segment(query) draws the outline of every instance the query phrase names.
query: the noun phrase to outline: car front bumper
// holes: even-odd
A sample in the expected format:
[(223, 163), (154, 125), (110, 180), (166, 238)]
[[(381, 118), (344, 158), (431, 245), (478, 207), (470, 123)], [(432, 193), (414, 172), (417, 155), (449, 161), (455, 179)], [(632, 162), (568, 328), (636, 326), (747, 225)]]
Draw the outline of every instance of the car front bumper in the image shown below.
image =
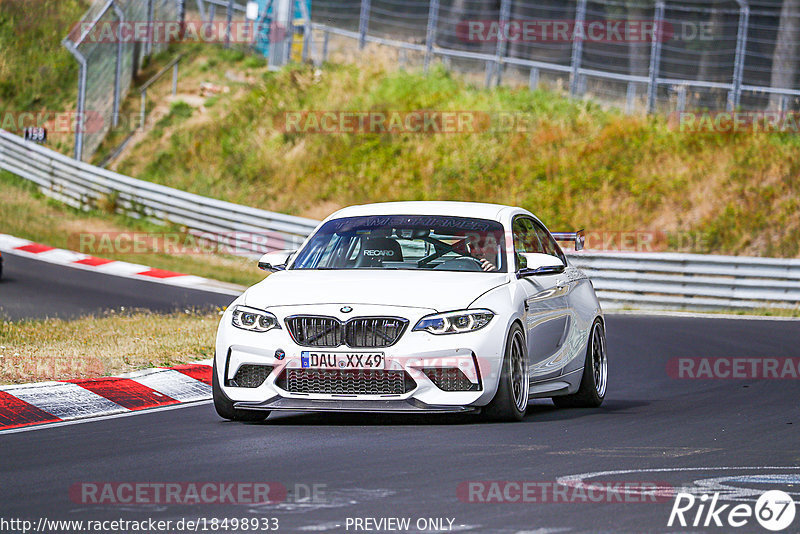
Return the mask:
[[(371, 349), (354, 349), (343, 346), (335, 348), (311, 348), (298, 345), (289, 333), (285, 317), (301, 314), (332, 316), (344, 321), (350, 317), (340, 311), (342, 304), (325, 305), (274, 307), (267, 310), (277, 316), (281, 328), (262, 333), (245, 331), (232, 326), (230, 316), (232, 307), (223, 315), (217, 335), (215, 366), (222, 392), (233, 402), (235, 408), (251, 410), (394, 412), (460, 412), (473, 410), (488, 403), (495, 395), (504, 349), (507, 327), (504, 317), (495, 316), (487, 326), (475, 332), (441, 335), (411, 330), (420, 318), (435, 311), (430, 309), (383, 306), (358, 306), (359, 316), (390, 316), (407, 318), (409, 323), (399, 340), (390, 347)], [(384, 354), (386, 372), (404, 373), (409, 385), (403, 392), (357, 393), (345, 390), (334, 393), (306, 392), (288, 386), (287, 374), (292, 370), (294, 376), (309, 372), (301, 366), (302, 351), (369, 353), (379, 352)], [(272, 368), (258, 387), (240, 387), (234, 380), (242, 366), (267, 366)], [(450, 391), (440, 378), (440, 372), (451, 373), (459, 370), (460, 386), (467, 386), (469, 390)], [(366, 381), (375, 373), (364, 371)], [(312, 372), (309, 381), (318, 377)], [(339, 370), (332, 370), (335, 377)]]

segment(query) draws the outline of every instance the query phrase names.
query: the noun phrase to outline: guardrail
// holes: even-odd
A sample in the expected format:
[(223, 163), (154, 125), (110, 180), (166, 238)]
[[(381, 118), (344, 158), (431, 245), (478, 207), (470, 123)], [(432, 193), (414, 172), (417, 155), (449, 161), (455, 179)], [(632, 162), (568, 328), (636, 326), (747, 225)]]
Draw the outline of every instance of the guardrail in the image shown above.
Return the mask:
[(213, 199), (129, 177), (75, 160), (0, 129), (0, 168), (36, 183), (44, 194), (76, 208), (86, 210), (97, 207), (105, 199), (106, 204), (114, 206), (115, 211), (137, 218), (145, 218), (158, 222), (167, 222), (185, 226), (190, 233), (221, 245), (235, 253), (256, 255), (269, 251), (297, 247), (317, 225), (319, 221), (276, 213)]
[(583, 252), (569, 255), (572, 263), (582, 269), (592, 280), (598, 296), (606, 307), (669, 308), (696, 310), (772, 308), (800, 308), (800, 260), (670, 253), (603, 253)]
[[(37, 183), (44, 194), (80, 209), (96, 207), (102, 198), (112, 199), (119, 213), (182, 225), (191, 233), (234, 249), (238, 253), (255, 255), (272, 250), (296, 248), (317, 225), (319, 221), (276, 213), (208, 198), (129, 177), (75, 160), (0, 130), (0, 168)], [(581, 252), (570, 254), (570, 261), (589, 275), (604, 307), (671, 308), (694, 310), (773, 308), (800, 308), (800, 260), (668, 253), (607, 253)]]

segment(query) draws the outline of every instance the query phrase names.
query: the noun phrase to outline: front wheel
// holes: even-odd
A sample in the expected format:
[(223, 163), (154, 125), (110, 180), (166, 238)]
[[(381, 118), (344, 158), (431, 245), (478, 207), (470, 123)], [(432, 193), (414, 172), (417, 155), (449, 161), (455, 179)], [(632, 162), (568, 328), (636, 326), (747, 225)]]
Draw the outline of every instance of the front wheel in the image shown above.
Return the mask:
[(492, 420), (501, 421), (521, 421), (524, 417), (528, 403), (529, 381), (526, 353), (526, 345), (522, 329), (516, 322), (510, 330), (506, 342), (505, 354), (500, 371), (500, 380), (497, 391), (493, 399), (483, 410), (484, 415)]
[(242, 410), (233, 408), (233, 403), (224, 393), (221, 388), (219, 383), (215, 357), (212, 373), (212, 392), (215, 410), (220, 417), (230, 420), (256, 422), (265, 420), (268, 416), (270, 412), (266, 411)]
[(607, 366), (606, 339), (603, 324), (599, 318), (594, 322), (589, 340), (581, 383), (578, 390), (575, 394), (553, 397), (554, 404), (559, 407), (599, 407), (604, 400), (607, 384)]

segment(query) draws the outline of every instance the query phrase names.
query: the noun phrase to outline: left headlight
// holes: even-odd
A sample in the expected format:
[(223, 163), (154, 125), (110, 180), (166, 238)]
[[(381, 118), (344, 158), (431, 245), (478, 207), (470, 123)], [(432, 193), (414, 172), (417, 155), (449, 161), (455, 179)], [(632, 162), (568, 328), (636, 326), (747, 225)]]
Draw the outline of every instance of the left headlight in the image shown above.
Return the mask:
[(469, 332), (478, 330), (488, 325), (492, 318), (495, 314), (491, 311), (486, 309), (478, 309), (474, 310), (465, 310), (429, 315), (420, 319), (413, 329), (413, 331), (426, 331), (432, 334), (448, 334)]
[(232, 324), (236, 327), (245, 330), (256, 332), (265, 332), (274, 328), (280, 328), (276, 316), (269, 312), (262, 310), (245, 306), (237, 305), (232, 312)]

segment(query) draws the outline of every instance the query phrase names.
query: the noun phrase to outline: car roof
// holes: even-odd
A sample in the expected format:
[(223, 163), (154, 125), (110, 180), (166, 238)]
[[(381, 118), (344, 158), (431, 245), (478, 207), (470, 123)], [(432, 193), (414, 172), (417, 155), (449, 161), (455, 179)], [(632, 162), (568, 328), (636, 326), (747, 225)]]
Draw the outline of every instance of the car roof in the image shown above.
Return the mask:
[(509, 206), (497, 204), (453, 201), (404, 201), (400, 202), (386, 202), (352, 206), (344, 208), (331, 215), (328, 219), (344, 217), (376, 215), (436, 215), (470, 217), (494, 220), (501, 220), (500, 215), (504, 210), (513, 209)]

